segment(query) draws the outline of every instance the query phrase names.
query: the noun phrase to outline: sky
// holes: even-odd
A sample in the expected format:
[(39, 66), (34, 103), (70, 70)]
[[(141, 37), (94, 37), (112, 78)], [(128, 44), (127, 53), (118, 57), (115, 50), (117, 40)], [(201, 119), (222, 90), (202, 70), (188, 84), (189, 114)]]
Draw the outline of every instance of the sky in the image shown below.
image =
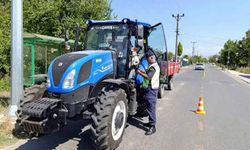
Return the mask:
[(128, 18), (149, 23), (153, 25), (159, 22), (162, 22), (164, 26), (167, 42), (168, 51), (174, 52), (175, 48), (175, 42), (176, 20), (172, 16), (172, 14), (183, 13), (186, 15), (180, 20), (179, 25), (180, 32), (179, 41), (183, 44), (184, 54), (192, 55), (192, 45), (191, 41), (196, 41), (195, 48), (197, 54), (206, 57), (216, 54), (223, 48), (225, 42), (230, 39), (233, 40), (241, 40), (245, 36), (245, 32), (250, 29), (250, 0), (112, 0), (112, 6), (114, 15), (117, 15), (118, 19)]

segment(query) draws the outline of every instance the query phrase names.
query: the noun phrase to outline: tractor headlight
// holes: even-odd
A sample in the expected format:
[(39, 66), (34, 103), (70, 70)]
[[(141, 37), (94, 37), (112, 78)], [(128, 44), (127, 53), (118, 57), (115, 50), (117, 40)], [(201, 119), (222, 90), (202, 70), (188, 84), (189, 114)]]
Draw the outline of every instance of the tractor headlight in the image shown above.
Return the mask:
[(63, 88), (66, 89), (70, 89), (74, 87), (74, 82), (76, 70), (72, 70), (66, 77), (63, 84)]

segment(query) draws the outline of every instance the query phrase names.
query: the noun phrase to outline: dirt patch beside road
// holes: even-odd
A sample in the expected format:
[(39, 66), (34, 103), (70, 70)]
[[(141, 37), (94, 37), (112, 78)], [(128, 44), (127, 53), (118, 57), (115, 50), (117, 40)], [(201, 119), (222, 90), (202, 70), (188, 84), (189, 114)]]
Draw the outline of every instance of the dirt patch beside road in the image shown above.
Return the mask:
[(13, 144), (17, 142), (19, 140), (12, 135), (12, 130), (14, 127), (15, 119), (11, 118), (8, 118), (6, 115), (7, 108), (9, 103), (9, 92), (1, 92), (0, 95), (0, 149), (4, 148), (5, 147)]
[(0, 149), (4, 148), (5, 147), (13, 144), (17, 142), (19, 140), (15, 138), (12, 134), (12, 130), (14, 127), (14, 123), (15, 121), (11, 119), (10, 119), (5, 116), (1, 114), (0, 118), (1, 122), (0, 120)]

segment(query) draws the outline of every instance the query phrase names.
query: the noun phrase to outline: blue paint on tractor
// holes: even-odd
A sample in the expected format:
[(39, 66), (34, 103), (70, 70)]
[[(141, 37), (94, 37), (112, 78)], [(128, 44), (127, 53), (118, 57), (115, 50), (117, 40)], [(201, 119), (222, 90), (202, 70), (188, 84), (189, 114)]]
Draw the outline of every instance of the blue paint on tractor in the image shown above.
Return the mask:
[(116, 24), (127, 23), (127, 22), (139, 25), (143, 25), (146, 29), (147, 28), (153, 27), (149, 24), (144, 22), (140, 22), (135, 20), (127, 19), (129, 18), (125, 18), (121, 20), (107, 20), (101, 21), (103, 20), (88, 20), (88, 24), (93, 25), (93, 24), (98, 25), (98, 24), (103, 25), (112, 25)]
[[(69, 53), (70, 54), (87, 54), (88, 56), (82, 58), (77, 60), (70, 65), (66, 70), (63, 75), (58, 86), (55, 86), (54, 83), (52, 72), (52, 66), (54, 62), (54, 60), (49, 67), (48, 71), (50, 82), (50, 87), (48, 87), (48, 91), (50, 92), (57, 93), (67, 93), (72, 92), (80, 88), (88, 85), (92, 85), (97, 83), (106, 76), (112, 73), (113, 71), (113, 63), (112, 54), (110, 51), (98, 50), (90, 50), (86, 51), (81, 51)], [(88, 61), (92, 61), (92, 66), (90, 74), (88, 79), (78, 84), (77, 81), (79, 74), (80, 70), (84, 64), (88, 62)], [(64, 89), (63, 86), (64, 81), (68, 74), (75, 69), (76, 71), (74, 83), (74, 84), (73, 88), (69, 89)]]

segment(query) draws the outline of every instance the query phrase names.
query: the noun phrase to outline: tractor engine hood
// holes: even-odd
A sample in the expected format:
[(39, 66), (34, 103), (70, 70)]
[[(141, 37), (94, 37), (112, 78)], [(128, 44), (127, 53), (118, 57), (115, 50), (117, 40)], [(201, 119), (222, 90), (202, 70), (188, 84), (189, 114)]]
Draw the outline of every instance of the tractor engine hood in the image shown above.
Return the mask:
[(113, 56), (111, 51), (103, 50), (84, 50), (86, 51), (81, 51), (69, 53), (60, 56), (53, 60), (49, 67), (48, 74), (48, 91), (55, 93), (68, 93), (73, 91), (79, 88), (87, 85), (91, 85), (96, 83), (104, 77), (108, 75), (113, 73), (113, 60), (112, 56)]

